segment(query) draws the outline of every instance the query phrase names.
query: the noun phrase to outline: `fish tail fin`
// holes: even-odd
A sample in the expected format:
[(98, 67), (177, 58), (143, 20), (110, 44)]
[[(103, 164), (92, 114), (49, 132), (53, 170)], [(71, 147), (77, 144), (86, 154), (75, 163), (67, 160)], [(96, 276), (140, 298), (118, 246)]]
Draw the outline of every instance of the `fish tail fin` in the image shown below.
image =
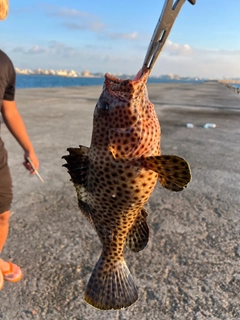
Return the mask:
[(86, 302), (98, 309), (104, 310), (117, 309), (125, 308), (133, 304), (138, 298), (138, 294), (131, 274), (126, 264), (124, 259), (116, 262), (109, 259), (101, 255), (93, 271), (87, 286), (84, 297)]
[(144, 159), (146, 164), (146, 167), (158, 173), (160, 182), (163, 187), (171, 191), (180, 191), (184, 189), (191, 180), (191, 174), (190, 167), (187, 161), (180, 157), (172, 155), (162, 155), (160, 156), (152, 156)]

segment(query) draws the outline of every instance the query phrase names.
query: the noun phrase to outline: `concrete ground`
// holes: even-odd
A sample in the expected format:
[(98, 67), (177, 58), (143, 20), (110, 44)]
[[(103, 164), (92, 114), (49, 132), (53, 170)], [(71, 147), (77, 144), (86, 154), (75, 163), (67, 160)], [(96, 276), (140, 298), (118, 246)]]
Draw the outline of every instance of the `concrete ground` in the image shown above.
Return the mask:
[[(61, 320), (113, 319), (150, 320), (157, 319), (166, 320), (170, 319), (193, 320), (240, 319), (240, 160), (240, 96), (220, 83), (210, 82), (201, 84), (153, 84), (148, 86), (150, 98), (154, 104), (162, 126), (162, 153), (182, 156), (190, 162), (193, 179), (187, 189), (179, 193), (171, 193), (158, 185), (149, 201), (148, 208), (151, 237), (147, 248), (138, 254), (126, 251), (126, 260), (139, 291), (139, 300), (127, 309), (119, 311), (99, 311), (86, 304), (83, 299), (84, 289), (101, 251), (100, 243), (95, 232), (78, 210), (76, 194), (66, 169), (61, 167), (64, 162), (61, 158), (66, 152), (66, 147), (90, 144), (93, 111), (102, 87), (86, 87), (18, 90), (16, 100), (41, 163), (39, 171), (46, 183), (42, 185), (37, 178), (29, 175), (21, 164), (23, 153), (2, 123), (1, 135), (9, 152), (9, 161), (14, 183), (14, 197), (9, 238), (3, 251), (2, 258), (18, 263), (24, 272), (24, 279), (17, 284), (6, 283), (0, 294), (0, 319), (7, 320), (34, 319)], [(216, 129), (204, 129), (203, 125), (208, 122), (217, 124)], [(188, 122), (195, 124), (193, 128), (185, 127)]]

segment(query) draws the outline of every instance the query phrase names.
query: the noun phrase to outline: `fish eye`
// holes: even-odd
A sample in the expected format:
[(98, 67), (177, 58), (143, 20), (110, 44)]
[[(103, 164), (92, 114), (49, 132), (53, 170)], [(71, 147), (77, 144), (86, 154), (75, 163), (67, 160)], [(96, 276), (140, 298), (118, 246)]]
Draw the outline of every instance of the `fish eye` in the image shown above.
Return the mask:
[(99, 107), (97, 108), (105, 111), (108, 111), (109, 109), (109, 105), (106, 101), (102, 101), (100, 102), (99, 102), (97, 106)]

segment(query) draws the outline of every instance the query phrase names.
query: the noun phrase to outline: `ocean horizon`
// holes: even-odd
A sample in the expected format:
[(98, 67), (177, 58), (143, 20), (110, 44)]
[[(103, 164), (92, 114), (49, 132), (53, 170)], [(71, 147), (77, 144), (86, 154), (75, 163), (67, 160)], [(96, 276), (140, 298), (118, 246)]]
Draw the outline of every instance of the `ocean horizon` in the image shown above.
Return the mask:
[[(31, 88), (43, 88), (77, 86), (90, 86), (103, 85), (104, 77), (78, 77), (74, 78), (54, 75), (29, 75), (17, 74), (16, 81), (16, 89)], [(167, 79), (151, 77), (148, 79), (148, 83), (185, 83), (190, 84), (188, 83), (197, 84), (201, 83), (205, 80), (181, 79), (180, 80), (174, 79)]]

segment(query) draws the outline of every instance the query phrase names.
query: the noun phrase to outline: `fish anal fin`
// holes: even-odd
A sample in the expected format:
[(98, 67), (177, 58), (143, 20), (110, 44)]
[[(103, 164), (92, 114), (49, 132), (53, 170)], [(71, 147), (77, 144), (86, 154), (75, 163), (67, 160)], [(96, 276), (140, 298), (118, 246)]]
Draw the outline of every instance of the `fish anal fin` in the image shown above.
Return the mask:
[(84, 295), (85, 301), (94, 307), (98, 309), (105, 310), (118, 309), (125, 308), (133, 304), (138, 298), (138, 293), (129, 270), (124, 260), (124, 259), (113, 263), (109, 263), (105, 257), (105, 259), (101, 256), (94, 269), (89, 281)]
[(130, 250), (134, 252), (138, 252), (144, 249), (146, 246), (148, 242), (149, 238), (149, 228), (147, 222), (147, 218), (148, 214), (146, 210), (143, 208), (138, 215), (134, 223), (127, 236), (126, 241), (126, 245)]
[(78, 200), (78, 204), (80, 209), (90, 222), (92, 222), (91, 216), (90, 214), (90, 210), (87, 203), (87, 198), (88, 194), (87, 185), (88, 169), (89, 163), (88, 156), (89, 148), (84, 146), (80, 146), (79, 148), (68, 148), (69, 155), (66, 155), (62, 157), (67, 163), (62, 166), (67, 168), (77, 193)]
[(87, 219), (93, 226), (94, 227), (95, 227), (94, 224), (91, 214), (91, 209), (87, 202), (85, 202), (81, 200), (78, 197), (78, 206), (80, 210)]
[(180, 191), (184, 189), (191, 180), (191, 174), (190, 167), (187, 161), (180, 157), (173, 155), (163, 155), (159, 156), (152, 156), (144, 159), (147, 168), (153, 170), (159, 174), (159, 180), (162, 186), (167, 189), (171, 191)]

